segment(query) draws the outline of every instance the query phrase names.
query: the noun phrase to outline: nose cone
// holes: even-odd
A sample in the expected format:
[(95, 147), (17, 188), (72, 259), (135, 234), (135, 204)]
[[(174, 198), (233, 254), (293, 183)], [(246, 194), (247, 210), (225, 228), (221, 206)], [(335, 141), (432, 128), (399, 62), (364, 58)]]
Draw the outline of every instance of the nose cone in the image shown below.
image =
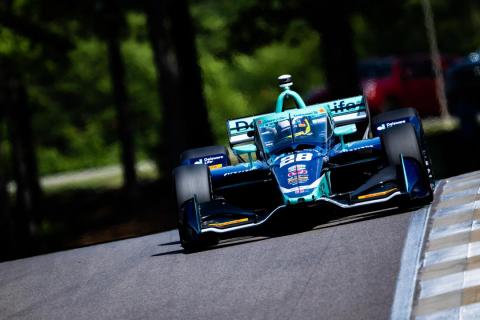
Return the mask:
[(322, 178), (323, 157), (317, 150), (302, 150), (283, 155), (275, 159), (273, 166), (273, 171), (280, 189), (283, 195), (286, 204), (292, 204), (300, 202), (309, 202), (319, 198), (322, 193), (320, 189)]

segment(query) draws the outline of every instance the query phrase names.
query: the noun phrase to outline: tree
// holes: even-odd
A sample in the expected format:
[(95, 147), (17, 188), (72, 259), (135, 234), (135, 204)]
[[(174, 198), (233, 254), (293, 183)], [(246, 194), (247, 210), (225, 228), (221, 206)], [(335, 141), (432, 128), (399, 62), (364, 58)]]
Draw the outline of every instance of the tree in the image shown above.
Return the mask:
[(312, 27), (320, 33), (322, 37), (322, 49), (325, 73), (330, 94), (332, 99), (341, 98), (360, 94), (359, 81), (357, 69), (357, 57), (353, 42), (354, 37), (352, 27), (350, 22), (351, 12), (349, 9), (351, 5), (350, 1), (336, 1), (332, 2), (316, 1), (312, 1), (309, 6), (304, 6), (309, 9), (304, 12)]
[[(10, 210), (10, 206), (9, 199), (6, 188), (6, 179), (4, 170), (0, 169), (0, 240), (2, 244), (3, 249), (0, 254), (0, 260), (10, 258), (14, 253), (14, 246), (15, 242), (14, 235), (14, 227)], [(1, 97), (5, 97), (4, 90), (0, 90), (0, 129), (4, 122), (5, 111), (4, 104), (4, 99)], [(0, 151), (4, 141), (4, 137), (2, 136), (0, 130)], [(4, 80), (0, 72), (0, 81)], [(3, 156), (1, 153), (0, 157)]]
[(175, 1), (171, 0), (164, 1), (146, 0), (146, 12), (149, 35), (154, 56), (154, 62), (156, 67), (159, 87), (159, 93), (162, 99), (163, 114), (162, 145), (165, 152), (162, 165), (163, 172), (168, 174), (176, 164), (180, 153), (186, 149), (211, 144), (213, 140), (204, 99), (201, 75), (198, 63), (194, 35), (194, 30), (186, 0)]
[(2, 243), (2, 250), (0, 253), (0, 260), (7, 259), (14, 255), (14, 246), (15, 242), (14, 237), (14, 228), (10, 211), (7, 191), (6, 188), (6, 182), (3, 176), (4, 175), (0, 175), (0, 240)]
[(125, 67), (120, 48), (120, 39), (122, 27), (125, 25), (123, 13), (117, 0), (105, 0), (103, 11), (101, 15), (103, 28), (100, 31), (106, 40), (108, 51), (110, 72), (113, 91), (113, 97), (116, 110), (118, 126), (118, 134), (121, 146), (121, 158), (123, 166), (124, 187), (128, 194), (131, 195), (136, 184), (135, 158), (135, 152), (131, 127), (129, 122), (128, 97), (125, 82)]
[(39, 212), (41, 193), (38, 177), (36, 157), (31, 126), (31, 115), (28, 105), (27, 95), (21, 77), (15, 69), (15, 64), (3, 57), (0, 62), (0, 83), (2, 86), (0, 89), (0, 108), (4, 110), (7, 121), (8, 133), (10, 142), (12, 149), (12, 163), (14, 178), (17, 186), (16, 195), (16, 199), (15, 214), (13, 218), (13, 227), (16, 240), (15, 242), (21, 251), (25, 253), (29, 250), (29, 241), (41, 217)]
[(281, 37), (290, 22), (300, 19), (308, 22), (312, 28), (321, 35), (321, 50), (324, 69), (331, 99), (355, 95), (360, 93), (357, 69), (357, 57), (354, 44), (354, 36), (351, 24), (352, 7), (352, 1), (347, 0), (332, 2), (315, 1), (303, 0), (305, 1), (287, 2), (280, 5), (274, 1), (263, 1), (244, 8), (243, 11), (233, 23), (230, 43), (233, 50), (250, 51), (259, 46)]

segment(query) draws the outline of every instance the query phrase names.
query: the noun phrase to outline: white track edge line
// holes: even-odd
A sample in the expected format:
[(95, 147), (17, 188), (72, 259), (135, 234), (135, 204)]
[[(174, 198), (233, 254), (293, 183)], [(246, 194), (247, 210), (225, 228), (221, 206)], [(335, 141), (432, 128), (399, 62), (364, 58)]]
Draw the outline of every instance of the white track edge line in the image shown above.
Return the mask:
[(410, 319), (412, 312), (418, 273), (421, 264), (420, 260), (423, 249), (428, 223), (432, 207), (432, 203), (426, 208), (420, 209), (413, 213), (410, 222), (409, 227), (402, 254), (399, 273), (397, 278), (394, 299), (390, 315), (390, 319), (394, 320), (401, 319)]

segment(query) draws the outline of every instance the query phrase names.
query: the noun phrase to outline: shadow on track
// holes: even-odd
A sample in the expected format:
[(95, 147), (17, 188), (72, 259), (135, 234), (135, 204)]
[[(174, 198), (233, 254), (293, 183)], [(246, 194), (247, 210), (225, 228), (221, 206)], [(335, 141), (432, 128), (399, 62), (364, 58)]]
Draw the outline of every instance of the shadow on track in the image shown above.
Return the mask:
[[(317, 210), (310, 209), (299, 212), (291, 212), (280, 214), (265, 225), (261, 227), (236, 232), (229, 235), (228, 238), (221, 235), (220, 241), (218, 245), (207, 247), (198, 251), (188, 252), (180, 248), (175, 250), (160, 253), (152, 255), (152, 257), (181, 254), (189, 254), (225, 248), (260, 241), (267, 239), (281, 237), (310, 231), (323, 229), (390, 216), (416, 210), (420, 207), (406, 209), (404, 208), (395, 207), (391, 208), (377, 208), (373, 211), (368, 211), (356, 209), (350, 209), (349, 211), (333, 210), (326, 213), (319, 214)], [(159, 244), (158, 246), (171, 246), (180, 244), (179, 240)]]
[[(239, 238), (230, 238), (222, 241), (218, 244), (214, 246), (204, 248), (203, 250), (188, 252), (182, 249), (165, 252), (152, 255), (151, 257), (156, 257), (169, 255), (184, 254), (188, 255), (189, 254), (208, 251), (233, 246), (261, 241), (272, 237), (260, 237), (251, 235), (247, 237)], [(165, 244), (161, 244), (158, 246), (162, 246)]]
[(170, 242), (164, 243), (157, 245), (160, 246), (167, 246), (180, 244), (180, 241), (172, 241)]

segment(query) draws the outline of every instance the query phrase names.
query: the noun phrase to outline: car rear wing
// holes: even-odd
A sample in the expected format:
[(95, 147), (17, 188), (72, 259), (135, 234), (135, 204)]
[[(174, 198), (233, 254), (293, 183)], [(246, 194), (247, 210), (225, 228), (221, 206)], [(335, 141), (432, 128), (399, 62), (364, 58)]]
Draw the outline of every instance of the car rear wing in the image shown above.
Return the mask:
[[(368, 129), (369, 123), (369, 114), (366, 100), (362, 95), (344, 99), (343, 99), (312, 105), (302, 110), (314, 109), (323, 108), (329, 110), (331, 116), (336, 126), (341, 126), (351, 124), (365, 124), (361, 127)], [(229, 137), (229, 142), (232, 147), (236, 145), (250, 143), (254, 140), (253, 134), (254, 130), (254, 119), (269, 115), (271, 114), (263, 114), (261, 115), (251, 116), (227, 121), (227, 126)], [(289, 112), (287, 110), (283, 112)]]
[(324, 107), (329, 110), (336, 127), (352, 124), (355, 124), (357, 128), (357, 133), (352, 136), (356, 139), (364, 139), (368, 137), (370, 130), (370, 116), (367, 102), (364, 96), (360, 95), (349, 98), (336, 100), (316, 105), (318, 107)]
[(319, 104), (315, 105), (318, 107), (323, 107), (330, 110), (331, 115), (334, 122), (336, 126), (339, 126), (369, 121), (369, 115), (367, 103), (365, 97), (361, 95), (349, 98), (341, 99)]
[(227, 126), (229, 137), (229, 141), (231, 146), (248, 143), (254, 142), (254, 135), (253, 137), (254, 127), (253, 122), (255, 118), (262, 116), (261, 114), (257, 116), (253, 116), (236, 119), (231, 120), (227, 121)]

